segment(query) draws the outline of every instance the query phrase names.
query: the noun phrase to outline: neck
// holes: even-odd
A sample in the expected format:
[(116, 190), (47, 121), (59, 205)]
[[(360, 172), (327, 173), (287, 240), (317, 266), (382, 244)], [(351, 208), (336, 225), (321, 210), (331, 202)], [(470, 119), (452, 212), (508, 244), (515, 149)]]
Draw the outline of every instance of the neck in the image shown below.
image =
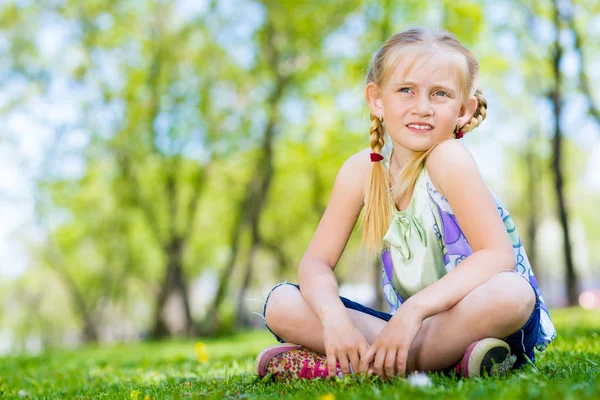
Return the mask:
[(414, 153), (414, 152), (401, 146), (400, 144), (393, 143), (393, 150), (390, 161), (390, 170), (392, 164), (399, 169), (398, 171), (404, 167), (408, 160)]

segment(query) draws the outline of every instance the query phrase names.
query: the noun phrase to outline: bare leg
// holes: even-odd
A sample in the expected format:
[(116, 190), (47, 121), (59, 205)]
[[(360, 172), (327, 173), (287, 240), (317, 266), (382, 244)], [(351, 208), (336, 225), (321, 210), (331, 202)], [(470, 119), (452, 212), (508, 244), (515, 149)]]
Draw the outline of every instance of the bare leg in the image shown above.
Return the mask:
[[(281, 338), (289, 342), (299, 344), (325, 355), (323, 328), (321, 322), (311, 307), (305, 300), (300, 291), (292, 285), (282, 285), (275, 289), (271, 294), (268, 301), (265, 317), (267, 325)], [(355, 310), (347, 309), (348, 313), (355, 324), (364, 335), (368, 343), (372, 344), (375, 339), (387, 322), (383, 320)]]
[[(500, 273), (472, 291), (453, 307), (448, 310), (425, 320), (423, 326), (409, 350), (407, 371), (421, 370), (430, 371), (440, 370), (452, 366), (460, 360), (469, 344), (477, 340), (487, 337), (503, 338), (515, 332), (523, 326), (529, 317), (535, 305), (535, 295), (530, 285), (521, 277), (513, 273)], [(303, 345), (320, 353), (325, 353), (323, 342), (323, 329), (319, 319), (297, 289), (290, 285), (283, 285), (272, 292), (267, 306), (266, 319), (268, 325), (276, 334), (287, 341)], [(354, 310), (348, 310), (350, 316), (370, 345), (387, 322)]]

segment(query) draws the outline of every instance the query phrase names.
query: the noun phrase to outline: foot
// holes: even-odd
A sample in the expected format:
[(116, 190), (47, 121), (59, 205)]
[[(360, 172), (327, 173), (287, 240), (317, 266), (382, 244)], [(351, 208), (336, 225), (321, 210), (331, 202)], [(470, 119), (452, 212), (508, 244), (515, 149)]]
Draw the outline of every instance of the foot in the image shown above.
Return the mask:
[[(323, 355), (308, 349), (300, 345), (289, 343), (283, 343), (266, 348), (258, 355), (255, 364), (255, 371), (260, 377), (264, 377), (270, 373), (272, 373), (275, 379), (282, 379), (299, 378), (303, 379), (326, 378), (328, 375), (327, 358)], [(336, 374), (341, 377), (341, 372), (338, 364)]]
[(510, 347), (507, 343), (499, 339), (493, 338), (486, 338), (473, 343), (468, 347), (462, 360), (456, 367), (456, 372), (465, 377), (482, 377), (486, 373), (490, 376), (500, 376), (510, 371), (517, 358), (515, 355), (511, 355)]

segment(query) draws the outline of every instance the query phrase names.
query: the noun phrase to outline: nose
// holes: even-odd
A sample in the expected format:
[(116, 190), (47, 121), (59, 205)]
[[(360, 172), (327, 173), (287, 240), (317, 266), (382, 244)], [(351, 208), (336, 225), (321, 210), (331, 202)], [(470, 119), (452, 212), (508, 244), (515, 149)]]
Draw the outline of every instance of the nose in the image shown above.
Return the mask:
[(431, 105), (430, 99), (428, 94), (424, 93), (418, 96), (415, 100), (415, 104), (413, 106), (413, 114), (421, 116), (428, 116), (433, 115), (433, 109)]

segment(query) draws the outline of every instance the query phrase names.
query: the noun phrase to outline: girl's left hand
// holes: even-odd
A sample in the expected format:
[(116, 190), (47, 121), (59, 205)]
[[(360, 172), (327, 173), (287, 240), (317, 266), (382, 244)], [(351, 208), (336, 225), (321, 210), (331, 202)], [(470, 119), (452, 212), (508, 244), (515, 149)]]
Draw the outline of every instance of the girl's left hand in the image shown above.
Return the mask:
[(423, 318), (405, 302), (397, 311), (379, 334), (360, 362), (360, 373), (369, 371), (372, 363), (372, 371), (384, 379), (398, 374), (402, 376), (405, 374), (409, 350), (415, 338), (422, 326)]

